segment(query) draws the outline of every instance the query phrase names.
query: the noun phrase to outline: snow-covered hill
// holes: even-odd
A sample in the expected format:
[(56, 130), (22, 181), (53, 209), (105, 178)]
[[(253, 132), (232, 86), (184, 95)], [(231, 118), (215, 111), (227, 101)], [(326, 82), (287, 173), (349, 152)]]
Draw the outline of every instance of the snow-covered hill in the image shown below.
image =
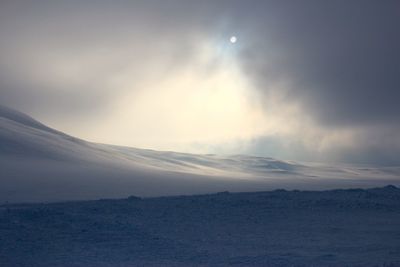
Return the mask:
[(331, 166), (322, 164), (300, 163), (278, 160), (270, 158), (239, 155), (230, 156), (200, 155), (172, 152), (165, 152), (91, 143), (65, 134), (48, 127), (20, 112), (0, 106), (0, 202), (47, 201), (123, 197), (133, 194), (141, 196), (152, 196), (208, 193), (222, 191), (257, 191), (280, 188), (295, 189), (319, 189), (382, 186), (388, 184), (400, 185), (400, 168), (396, 167), (384, 168), (344, 165)]

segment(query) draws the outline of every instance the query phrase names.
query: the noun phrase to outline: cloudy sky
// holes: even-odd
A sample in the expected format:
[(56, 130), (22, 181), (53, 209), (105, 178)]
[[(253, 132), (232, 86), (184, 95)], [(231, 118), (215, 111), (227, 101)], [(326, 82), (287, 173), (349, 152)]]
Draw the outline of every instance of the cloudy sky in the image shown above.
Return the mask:
[[(159, 0), (109, 1), (47, 0), (37, 1), (1, 0), (0, 5), (0, 103), (27, 113), (52, 127), (90, 141), (164, 150), (173, 150), (199, 153), (250, 154), (306, 161), (332, 161), (389, 164), (400, 164), (400, 2), (395, 0), (324, 1), (314, 0), (239, 1), (231, 0)], [(237, 43), (229, 42), (232, 35), (237, 37)]]

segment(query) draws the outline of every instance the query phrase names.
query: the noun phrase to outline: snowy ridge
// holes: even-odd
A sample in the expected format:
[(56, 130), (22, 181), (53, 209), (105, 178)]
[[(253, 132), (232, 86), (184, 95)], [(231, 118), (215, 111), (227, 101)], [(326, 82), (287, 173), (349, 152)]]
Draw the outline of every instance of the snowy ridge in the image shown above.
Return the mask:
[(400, 167), (381, 168), (366, 166), (339, 165), (333, 166), (327, 165), (277, 160), (272, 158), (241, 155), (227, 156), (193, 154), (132, 148), (92, 143), (65, 134), (50, 128), (22, 113), (0, 106), (0, 165), (1, 169), (0, 186), (0, 201), (48, 201), (76, 199), (91, 199), (103, 197), (123, 197), (132, 193), (142, 196), (152, 196), (205, 193), (229, 190), (234, 191), (256, 191), (280, 188), (295, 189), (318, 189), (360, 187), (383, 186), (387, 184), (400, 185)]
[(25, 114), (20, 112), (1, 105), (0, 106), (0, 115), (3, 119), (7, 119), (14, 122), (18, 123), (34, 128), (46, 131), (55, 132), (56, 134), (56, 131), (35, 120), (31, 117)]

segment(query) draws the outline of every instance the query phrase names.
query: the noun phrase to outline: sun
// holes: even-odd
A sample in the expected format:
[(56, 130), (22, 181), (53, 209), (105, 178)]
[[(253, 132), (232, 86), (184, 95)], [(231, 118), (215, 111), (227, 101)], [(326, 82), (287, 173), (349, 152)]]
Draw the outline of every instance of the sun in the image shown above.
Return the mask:
[(237, 41), (237, 37), (235, 36), (231, 36), (230, 38), (230, 42), (233, 44), (235, 44)]

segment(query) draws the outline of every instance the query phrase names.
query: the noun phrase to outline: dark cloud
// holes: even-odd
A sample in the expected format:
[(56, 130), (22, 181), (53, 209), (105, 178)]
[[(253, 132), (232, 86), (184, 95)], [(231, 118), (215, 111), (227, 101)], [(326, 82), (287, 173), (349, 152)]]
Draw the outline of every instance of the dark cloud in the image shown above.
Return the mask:
[(396, 1), (332, 1), (328, 2), (314, 1), (283, 1), (266, 3), (263, 10), (264, 14), (249, 18), (249, 24), (254, 26), (252, 44), (244, 51), (242, 60), (246, 69), (257, 81), (260, 89), (273, 82), (289, 82), (287, 98), (302, 102), (304, 108), (322, 124), (334, 126), (377, 123), (399, 123), (400, 107), (397, 102), (400, 97), (400, 30), (398, 26), (400, 21), (400, 3)]
[[(36, 3), (25, 1), (1, 1), (0, 6), (0, 95), (0, 102), (28, 112), (33, 110), (38, 115), (47, 113), (70, 114), (83, 113), (103, 109), (114, 97), (124, 93), (122, 88), (109, 88), (109, 77), (113, 78), (128, 69), (137, 68), (131, 75), (132, 80), (139, 82), (145, 75), (151, 75), (156, 78), (175, 67), (179, 67), (191, 58), (195, 40), (203, 35), (201, 28), (207, 28), (203, 23), (209, 26), (213, 24), (209, 18), (178, 11), (178, 1), (171, 1), (172, 5), (154, 1), (116, 1), (112, 3), (108, 1), (83, 2), (79, 1), (56, 1)], [(134, 90), (140, 89), (131, 84)]]

